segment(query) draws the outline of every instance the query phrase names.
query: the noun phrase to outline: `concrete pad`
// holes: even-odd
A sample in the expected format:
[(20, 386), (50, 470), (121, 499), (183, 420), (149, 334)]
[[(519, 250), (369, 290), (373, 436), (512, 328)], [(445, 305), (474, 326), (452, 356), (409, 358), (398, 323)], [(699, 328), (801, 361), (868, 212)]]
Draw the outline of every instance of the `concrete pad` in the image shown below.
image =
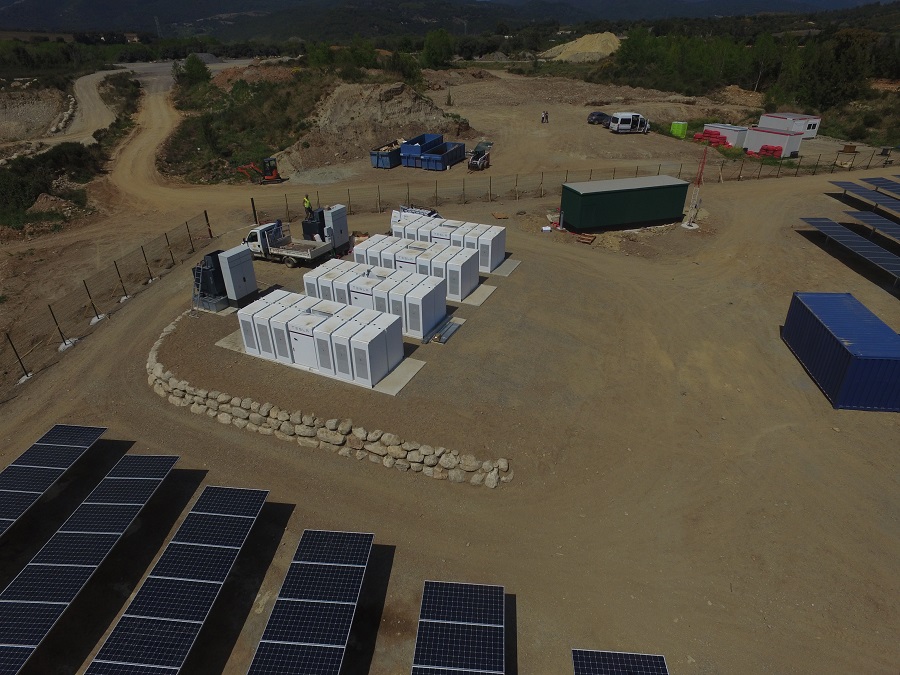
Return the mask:
[(475, 306), (481, 306), (496, 289), (496, 287), (485, 284), (481, 284), (461, 302), (464, 304)]
[[(375, 386), (372, 390), (392, 396), (396, 396), (423, 367), (425, 362), (410, 358), (405, 358), (397, 367)], [(238, 330), (217, 341), (214, 346), (225, 348), (238, 353), (245, 354), (241, 332)], [(363, 385), (296, 365), (290, 365), (267, 359), (262, 359), (268, 362), (277, 364), (284, 367), (311, 373), (319, 376), (360, 387), (367, 388)]]
[(505, 260), (505, 261), (491, 272), (489, 274), (500, 276), (507, 277), (518, 267), (521, 261), (510, 259)]
[(375, 385), (374, 390), (391, 396), (396, 396), (421, 369), (425, 364), (425, 362), (410, 358), (405, 358), (396, 368), (377, 384)]

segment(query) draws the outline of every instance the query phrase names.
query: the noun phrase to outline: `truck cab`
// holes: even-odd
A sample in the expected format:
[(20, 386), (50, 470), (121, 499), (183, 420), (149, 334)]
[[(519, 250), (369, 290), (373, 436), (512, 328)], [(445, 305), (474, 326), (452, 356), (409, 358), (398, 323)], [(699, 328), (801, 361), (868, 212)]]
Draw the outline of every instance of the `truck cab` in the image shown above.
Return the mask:
[(285, 231), (285, 228), (280, 220), (252, 228), (245, 239), (243, 240), (254, 254), (264, 258), (270, 256), (271, 248), (278, 247), (291, 240), (289, 231)]

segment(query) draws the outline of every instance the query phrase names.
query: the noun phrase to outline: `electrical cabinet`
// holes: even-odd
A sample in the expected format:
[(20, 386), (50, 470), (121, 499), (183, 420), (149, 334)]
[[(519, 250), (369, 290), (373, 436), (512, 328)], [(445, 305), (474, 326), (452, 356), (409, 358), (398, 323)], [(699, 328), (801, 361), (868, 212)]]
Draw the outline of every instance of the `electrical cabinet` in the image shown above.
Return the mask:
[(373, 288), (373, 294), (374, 310), (385, 313), (390, 312), (389, 297), (389, 292), (401, 282), (393, 279), (386, 279)]
[(465, 223), (455, 228), (455, 229), (451, 235), (451, 243), (452, 245), (464, 248), (465, 244), (464, 242), (466, 233), (474, 226), (472, 223)]
[[(431, 275), (440, 278), (446, 278), (446, 263), (464, 249), (459, 247), (449, 246), (445, 246), (431, 261)], [(441, 246), (441, 244), (436, 244), (436, 246)]]
[(360, 313), (353, 317), (352, 321), (365, 325), (370, 324), (383, 314), (373, 309), (363, 309)]
[(371, 325), (384, 332), (386, 340), (387, 349), (388, 371), (392, 371), (403, 360), (404, 356), (402, 333), (402, 321), (400, 317), (387, 313), (380, 313), (379, 316), (372, 320)]
[(477, 252), (471, 249), (464, 249), (448, 261), (446, 266), (447, 298), (460, 302), (465, 298), (477, 287), (479, 279), (478, 260)]
[(320, 372), (330, 375), (336, 375), (334, 360), (332, 338), (332, 334), (346, 322), (335, 317), (331, 317), (314, 327), (313, 336), (315, 340), (315, 345), (318, 368)]
[(396, 254), (396, 266), (398, 270), (416, 272), (416, 259), (422, 252), (432, 245), (429, 243), (416, 242), (415, 244), (411, 244), (405, 249)]
[(352, 382), (354, 379), (351, 345), (351, 339), (355, 334), (364, 329), (364, 326), (348, 320), (331, 334), (331, 341), (334, 361), (335, 375), (341, 379)]
[(266, 299), (262, 298), (257, 300), (238, 310), (237, 314), (242, 336), (244, 347), (246, 353), (258, 356), (260, 355), (260, 351), (257, 340), (253, 319), (254, 314), (271, 305)]
[(331, 301), (321, 300), (310, 309), (311, 313), (316, 315), (323, 316), (327, 318), (332, 316), (342, 309), (345, 305)]
[(402, 240), (392, 244), (381, 251), (381, 263), (383, 267), (391, 269), (396, 269), (396, 255), (405, 250), (408, 243), (408, 240)]
[(366, 309), (376, 309), (374, 297), (374, 289), (385, 280), (378, 277), (358, 277), (351, 282), (349, 286), (350, 292), (350, 304), (359, 307)]
[(425, 284), (419, 284), (406, 293), (404, 300), (406, 313), (405, 320), (405, 335), (422, 340), (430, 329), (433, 319), (433, 303), (429, 295), (433, 291)]
[(353, 252), (353, 258), (355, 263), (366, 263), (367, 259), (366, 250), (374, 244), (386, 238), (386, 235), (380, 234), (376, 234), (361, 242), (355, 245)]
[(388, 278), (390, 279), (399, 282), (406, 280), (413, 272), (402, 270), (397, 270)]
[(417, 240), (421, 242), (431, 242), (431, 234), (432, 230), (441, 225), (444, 221), (444, 219), (436, 218), (430, 218), (420, 224), (417, 231)]
[(334, 301), (334, 281), (345, 273), (341, 268), (335, 268), (321, 275), (317, 278), (319, 294), (318, 295), (322, 300)]
[(360, 275), (355, 271), (345, 273), (333, 281), (333, 297), (334, 301), (344, 304), (350, 304), (350, 295), (349, 284), (356, 279), (360, 278)]
[(366, 251), (367, 259), (366, 263), (372, 267), (381, 266), (381, 251), (383, 250), (392, 244), (392, 238), (388, 237), (384, 237), (383, 239), (368, 247)]
[(290, 307), (304, 313), (310, 313), (312, 307), (321, 302), (318, 298), (306, 295), (302, 297), (298, 302)]
[(275, 351), (275, 357), (278, 362), (290, 365), (293, 361), (290, 337), (290, 332), (287, 324), (293, 319), (305, 313), (297, 309), (296, 306), (285, 309), (270, 320), (270, 325)]
[(345, 321), (349, 321), (353, 319), (363, 311), (363, 308), (353, 306), (348, 304), (333, 315)]
[(308, 314), (301, 314), (288, 321), (288, 326), (293, 362), (298, 365), (312, 369), (318, 369), (318, 364), (314, 336), (314, 331), (316, 327), (327, 320), (325, 317)]
[(436, 243), (428, 249), (422, 252), (416, 259), (417, 273), (425, 275), (432, 275), (432, 261), (437, 255), (448, 247), (447, 245)]
[(416, 286), (412, 284), (404, 281), (390, 289), (389, 300), (389, 312), (400, 317), (403, 323), (402, 328), (404, 334), (407, 334), (408, 328), (406, 317), (406, 295)]
[(430, 235), (432, 241), (449, 245), (452, 243), (451, 238), (456, 228), (447, 225), (447, 221), (442, 225), (431, 230)]
[(475, 224), (464, 236), (464, 247), (468, 249), (478, 249), (478, 243), (479, 237), (489, 229), (488, 225)]
[(253, 322), (259, 350), (259, 356), (271, 360), (276, 360), (276, 353), (270, 325), (270, 319), (276, 315), (284, 311), (284, 307), (277, 303), (273, 303), (258, 311), (253, 316)]
[(257, 291), (257, 282), (253, 265), (253, 253), (245, 243), (218, 254), (218, 258), (229, 303), (235, 306), (239, 305)]
[(504, 261), (506, 252), (506, 228), (498, 226), (490, 226), (487, 231), (480, 236), (478, 240), (479, 248), (479, 271), (487, 273), (493, 271)]
[(350, 345), (352, 352), (352, 359), (353, 381), (372, 388), (389, 373), (388, 361), (387, 337), (384, 331), (374, 326), (369, 325), (354, 333), (350, 339)]

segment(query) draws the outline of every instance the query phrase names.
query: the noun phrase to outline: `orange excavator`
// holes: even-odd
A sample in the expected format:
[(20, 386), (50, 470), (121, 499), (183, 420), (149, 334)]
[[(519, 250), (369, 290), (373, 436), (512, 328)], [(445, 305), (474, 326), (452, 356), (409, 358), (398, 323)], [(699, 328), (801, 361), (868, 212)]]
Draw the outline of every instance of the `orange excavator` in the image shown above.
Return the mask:
[[(290, 179), (281, 176), (278, 170), (277, 161), (273, 156), (262, 160), (262, 169), (254, 162), (241, 166), (237, 167), (236, 171), (244, 174), (250, 180), (258, 184), (277, 184), (285, 182)], [(255, 172), (259, 177), (250, 174), (251, 171)]]

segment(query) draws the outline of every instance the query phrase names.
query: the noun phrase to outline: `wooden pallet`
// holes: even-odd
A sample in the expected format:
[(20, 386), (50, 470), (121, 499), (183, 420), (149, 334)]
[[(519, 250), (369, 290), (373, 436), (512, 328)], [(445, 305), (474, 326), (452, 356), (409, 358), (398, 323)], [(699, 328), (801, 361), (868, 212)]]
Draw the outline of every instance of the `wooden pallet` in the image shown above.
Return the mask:
[(584, 244), (591, 245), (595, 240), (597, 235), (589, 234), (577, 234), (576, 237), (577, 241)]

